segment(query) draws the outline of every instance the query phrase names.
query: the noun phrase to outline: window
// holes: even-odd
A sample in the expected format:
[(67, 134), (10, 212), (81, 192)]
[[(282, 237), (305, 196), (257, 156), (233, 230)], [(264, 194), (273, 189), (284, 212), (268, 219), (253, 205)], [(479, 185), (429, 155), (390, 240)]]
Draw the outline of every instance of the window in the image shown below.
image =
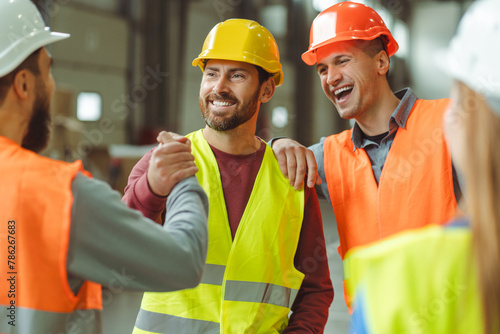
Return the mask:
[(92, 92), (81, 92), (77, 98), (77, 116), (78, 120), (83, 121), (96, 121), (100, 119), (102, 115), (102, 99), (99, 93)]

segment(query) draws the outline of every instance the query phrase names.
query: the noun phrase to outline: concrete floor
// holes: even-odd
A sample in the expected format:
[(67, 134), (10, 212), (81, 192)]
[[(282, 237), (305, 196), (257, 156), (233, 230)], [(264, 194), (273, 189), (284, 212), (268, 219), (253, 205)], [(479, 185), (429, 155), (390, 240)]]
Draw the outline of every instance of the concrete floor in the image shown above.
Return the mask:
[[(342, 278), (343, 278), (341, 261), (337, 249), (339, 241), (335, 220), (332, 209), (325, 200), (320, 200), (327, 250), (330, 271), (335, 293), (335, 297), (330, 310), (329, 319), (326, 325), (324, 334), (345, 334), (349, 332), (349, 327), (350, 317), (343, 297)], [(119, 286), (115, 286), (113, 290), (103, 289), (103, 334), (122, 334), (131, 333), (140, 304), (142, 293), (134, 292), (124, 292)]]

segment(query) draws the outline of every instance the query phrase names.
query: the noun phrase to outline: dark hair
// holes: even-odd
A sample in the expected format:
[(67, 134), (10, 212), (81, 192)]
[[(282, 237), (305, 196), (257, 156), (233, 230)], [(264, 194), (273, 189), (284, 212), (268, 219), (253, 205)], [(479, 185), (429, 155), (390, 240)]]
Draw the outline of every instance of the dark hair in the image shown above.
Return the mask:
[[(268, 72), (258, 65), (252, 64), (256, 69), (257, 69), (258, 73), (259, 84), (261, 85), (271, 77), (274, 75)], [(210, 59), (204, 59), (203, 62), (204, 63), (203, 67), (204, 69), (206, 65), (209, 60)]]
[(38, 61), (39, 56), (41, 49), (41, 47), (35, 51), (29, 56), (16, 68), (12, 71), (6, 75), (0, 78), (0, 105), (3, 104), (5, 98), (9, 89), (12, 84), (17, 73), (22, 70), (25, 69), (31, 72), (36, 75), (40, 74), (40, 71)]
[(259, 84), (261, 85), (271, 77), (273, 76), (273, 75), (265, 70), (261, 67), (256, 65), (254, 65), (258, 72)]
[(388, 55), (386, 47), (387, 37), (383, 35), (373, 40), (355, 40), (355, 43), (357, 47), (361, 49), (364, 53), (371, 57), (373, 57), (379, 53), (381, 51), (385, 51)]
[[(387, 42), (388, 44), (388, 39), (385, 35), (381, 35), (381, 36), (375, 39), (371, 40), (355, 40), (355, 45), (371, 58), (378, 54), (380, 51), (384, 51), (387, 55), (390, 61), (389, 55), (386, 48)], [(389, 72), (388, 70), (385, 77), (388, 78)]]

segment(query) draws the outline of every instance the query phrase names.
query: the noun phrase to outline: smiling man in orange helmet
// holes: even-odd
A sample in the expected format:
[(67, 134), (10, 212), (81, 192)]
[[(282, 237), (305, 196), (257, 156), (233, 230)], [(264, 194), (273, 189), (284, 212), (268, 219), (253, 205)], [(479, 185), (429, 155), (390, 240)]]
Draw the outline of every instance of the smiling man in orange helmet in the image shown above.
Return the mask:
[(274, 142), (273, 147), (283, 170), (296, 185), (302, 183), (303, 175), (296, 175), (296, 170), (304, 169), (305, 161), (309, 161), (310, 168), (308, 185), (312, 186), (316, 172), (314, 160), (318, 163), (318, 173), (323, 182), (317, 189), (319, 194), (327, 198), (331, 204), (335, 213), (340, 241), (339, 252), (344, 261), (348, 250), (354, 247), (371, 243), (405, 229), (415, 228), (428, 224), (442, 224), (454, 216), (461, 193), (452, 165), (449, 151), (443, 137), (442, 122), (443, 114), (448, 103), (447, 99), (429, 101), (420, 99), (408, 88), (393, 93), (387, 80), (390, 58), (398, 49), (398, 45), (380, 17), (373, 9), (365, 5), (351, 2), (341, 2), (321, 12), (312, 23), (309, 48), (301, 57), (307, 65), (315, 65), (324, 92), (334, 105), (342, 118), (355, 120), (354, 128), (322, 139), (311, 147), (313, 153), (290, 139), (281, 139)]
[[(318, 200), (314, 189), (296, 191), (282, 174), (270, 147), (255, 135), (257, 118), (260, 105), (270, 100), (283, 79), (277, 44), (269, 31), (255, 21), (240, 19), (231, 19), (216, 25), (207, 36), (201, 53), (193, 62), (193, 66), (199, 66), (203, 72), (199, 96), (200, 109), (206, 124), (205, 128), (188, 135), (198, 169), (197, 178), (209, 197), (209, 247), (206, 266), (201, 283), (197, 288), (174, 293), (145, 293), (133, 333), (173, 333), (177, 334), (220, 333), (322, 333), (328, 317), (328, 310), (333, 298)], [(163, 196), (168, 195), (161, 180), (162, 160), (152, 151), (143, 157), (132, 171), (124, 198), (129, 205), (138, 209), (153, 220), (160, 221), (165, 209)]]

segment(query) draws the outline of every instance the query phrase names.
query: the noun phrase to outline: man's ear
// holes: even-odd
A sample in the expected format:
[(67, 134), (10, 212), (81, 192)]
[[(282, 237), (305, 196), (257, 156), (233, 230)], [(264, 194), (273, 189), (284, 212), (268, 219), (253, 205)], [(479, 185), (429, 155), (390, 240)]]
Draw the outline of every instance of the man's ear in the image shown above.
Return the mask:
[(267, 79), (267, 80), (261, 87), (261, 91), (260, 102), (265, 103), (269, 101), (272, 97), (274, 93), (275, 89), (275, 82), (273, 77), (271, 77)]
[(385, 76), (389, 70), (390, 60), (386, 52), (387, 51), (382, 50), (375, 56), (377, 60), (378, 73), (381, 75)]
[(24, 100), (28, 99), (30, 95), (30, 91), (34, 89), (34, 75), (27, 70), (24, 69), (17, 72), (12, 83), (14, 92), (18, 97), (20, 99)]

